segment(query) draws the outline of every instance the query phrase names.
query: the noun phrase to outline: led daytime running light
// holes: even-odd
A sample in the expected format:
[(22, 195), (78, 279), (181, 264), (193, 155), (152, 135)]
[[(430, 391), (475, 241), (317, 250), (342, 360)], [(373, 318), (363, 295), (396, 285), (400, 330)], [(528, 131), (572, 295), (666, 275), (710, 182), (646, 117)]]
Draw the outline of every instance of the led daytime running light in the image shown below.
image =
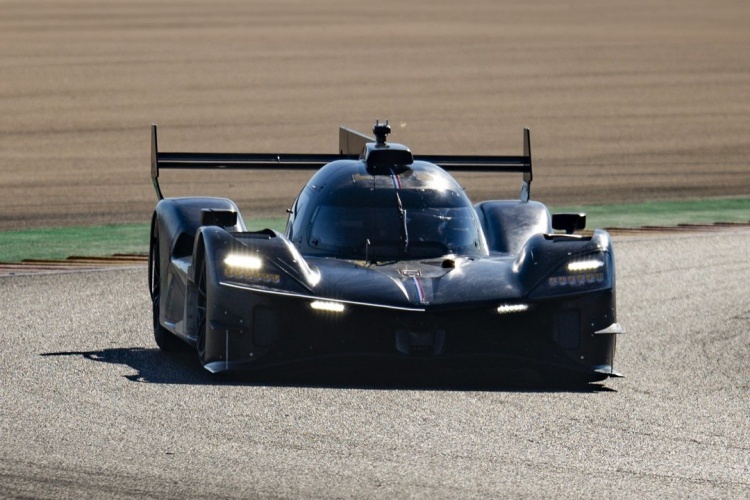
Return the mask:
[(278, 285), (281, 281), (281, 275), (271, 272), (262, 272), (263, 262), (261, 258), (255, 255), (235, 254), (228, 254), (224, 260), (224, 272), (227, 277), (253, 283), (268, 285)]
[(497, 307), (497, 313), (502, 314), (507, 314), (526, 312), (529, 308), (528, 304), (502, 304)]
[(253, 270), (258, 270), (262, 268), (262, 261), (259, 257), (250, 255), (229, 254), (224, 260), (225, 265), (230, 268), (235, 268)]
[(588, 260), (578, 261), (568, 263), (567, 267), (568, 271), (575, 272), (596, 271), (604, 266), (604, 262), (600, 260), (592, 259)]
[(321, 301), (317, 300), (310, 303), (311, 308), (321, 311), (340, 313), (344, 311), (345, 307), (343, 303), (326, 301)]

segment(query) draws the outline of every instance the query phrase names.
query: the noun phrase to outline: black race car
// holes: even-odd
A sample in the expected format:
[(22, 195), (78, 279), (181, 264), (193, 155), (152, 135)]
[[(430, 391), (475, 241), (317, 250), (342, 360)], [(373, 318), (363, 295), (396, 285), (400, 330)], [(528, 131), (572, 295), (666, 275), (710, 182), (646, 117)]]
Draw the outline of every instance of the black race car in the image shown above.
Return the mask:
[[(159, 152), (156, 126), (152, 125), (152, 178), (159, 200), (152, 218), (149, 271), (155, 341), (162, 350), (173, 351), (186, 343), (195, 347), (203, 367), (212, 372), (267, 366), (330, 357), (381, 358), (416, 366), (420, 363), (498, 369), (512, 365), (573, 375), (594, 382), (619, 375), (613, 368), (616, 335), (624, 332), (616, 320), (614, 256), (609, 234), (599, 229), (588, 235), (575, 234), (585, 227), (585, 214), (550, 214), (545, 205), (529, 199), (532, 172), (529, 130), (524, 129), (524, 153), (520, 156), (414, 156), (405, 146), (385, 141), (391, 130), (387, 123), (374, 125), (374, 139), (341, 127), (339, 154), (239, 154)], [(165, 168), (194, 169), (317, 169), (291, 206), (284, 234), (272, 230), (248, 231), (234, 202), (227, 199), (199, 197), (163, 198), (158, 173)], [(523, 178), (520, 200), (485, 201), (473, 205), (458, 182), (445, 171), (520, 172)]]

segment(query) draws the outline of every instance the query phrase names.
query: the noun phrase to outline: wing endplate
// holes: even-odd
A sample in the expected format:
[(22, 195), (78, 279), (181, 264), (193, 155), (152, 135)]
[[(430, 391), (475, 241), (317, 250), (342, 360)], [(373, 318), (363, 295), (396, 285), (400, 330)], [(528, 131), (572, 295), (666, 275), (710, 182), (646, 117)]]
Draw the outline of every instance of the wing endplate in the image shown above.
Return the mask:
[(339, 150), (341, 155), (360, 155), (368, 143), (375, 143), (376, 139), (365, 135), (361, 133), (342, 126), (339, 129)]

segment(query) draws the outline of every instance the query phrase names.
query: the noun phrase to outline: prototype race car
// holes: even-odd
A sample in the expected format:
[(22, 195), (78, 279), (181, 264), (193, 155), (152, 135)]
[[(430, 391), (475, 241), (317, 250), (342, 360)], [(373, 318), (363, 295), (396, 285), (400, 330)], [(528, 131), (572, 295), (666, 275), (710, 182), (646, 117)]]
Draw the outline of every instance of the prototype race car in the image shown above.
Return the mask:
[[(616, 318), (614, 257), (610, 235), (599, 229), (588, 235), (574, 233), (585, 227), (585, 214), (550, 214), (545, 205), (529, 199), (532, 174), (529, 129), (524, 129), (524, 151), (522, 156), (414, 156), (406, 146), (385, 141), (391, 127), (375, 122), (374, 139), (342, 127), (339, 133), (339, 154), (257, 154), (171, 153), (158, 151), (156, 124), (152, 126), (152, 181), (159, 199), (151, 224), (149, 275), (155, 341), (162, 350), (173, 351), (186, 343), (196, 347), (201, 364), (211, 372), (277, 365), (289, 362), (340, 356), (361, 356), (403, 361), (407, 364), (463, 362), (498, 370), (509, 364), (574, 375), (590, 382), (622, 375), (612, 368), (617, 334), (624, 333)], [(236, 204), (227, 199), (199, 197), (164, 198), (159, 184), (159, 170), (166, 169), (317, 169), (292, 204), (284, 234), (271, 229), (248, 232)], [(446, 170), (523, 173), (520, 200), (483, 201), (473, 206), (460, 185)]]

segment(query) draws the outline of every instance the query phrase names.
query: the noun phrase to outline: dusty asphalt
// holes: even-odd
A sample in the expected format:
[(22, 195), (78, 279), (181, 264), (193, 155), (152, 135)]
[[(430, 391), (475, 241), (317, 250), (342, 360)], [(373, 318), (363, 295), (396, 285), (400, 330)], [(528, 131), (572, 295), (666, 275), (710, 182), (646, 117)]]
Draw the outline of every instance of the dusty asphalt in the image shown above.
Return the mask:
[(156, 350), (151, 337), (145, 269), (0, 278), (0, 291), (6, 303), (0, 314), (1, 424), (0, 497), (205, 498), (283, 497), (288, 498), (747, 498), (750, 494), (749, 333), (750, 307), (747, 300), (749, 231), (617, 239), (619, 320), (629, 331), (619, 341), (617, 366), (628, 378), (608, 382), (603, 390), (576, 391), (535, 385), (495, 386), (390, 382), (392, 374), (370, 374), (365, 384), (347, 374), (319, 381), (304, 376), (220, 379), (199, 369), (192, 353), (168, 357)]
[[(335, 152), (340, 123), (367, 132), (376, 118), (392, 120), (393, 138), (420, 153), (519, 154), (523, 127), (531, 126), (535, 173), (532, 196), (551, 205), (750, 195), (750, 3), (744, 0), (591, 1), (587, 0), (533, 2), (388, 0), (378, 2), (304, 1), (104, 1), (43, 0), (32, 2), (3, 0), (0, 10), (0, 230), (9, 228), (147, 221), (156, 199), (149, 181), (149, 124), (161, 125), (161, 146), (166, 150), (297, 152)], [(163, 180), (166, 195), (216, 194), (238, 200), (245, 216), (283, 214), (307, 176), (181, 176), (174, 174)], [(474, 199), (517, 195), (519, 178), (474, 177), (462, 179)]]

